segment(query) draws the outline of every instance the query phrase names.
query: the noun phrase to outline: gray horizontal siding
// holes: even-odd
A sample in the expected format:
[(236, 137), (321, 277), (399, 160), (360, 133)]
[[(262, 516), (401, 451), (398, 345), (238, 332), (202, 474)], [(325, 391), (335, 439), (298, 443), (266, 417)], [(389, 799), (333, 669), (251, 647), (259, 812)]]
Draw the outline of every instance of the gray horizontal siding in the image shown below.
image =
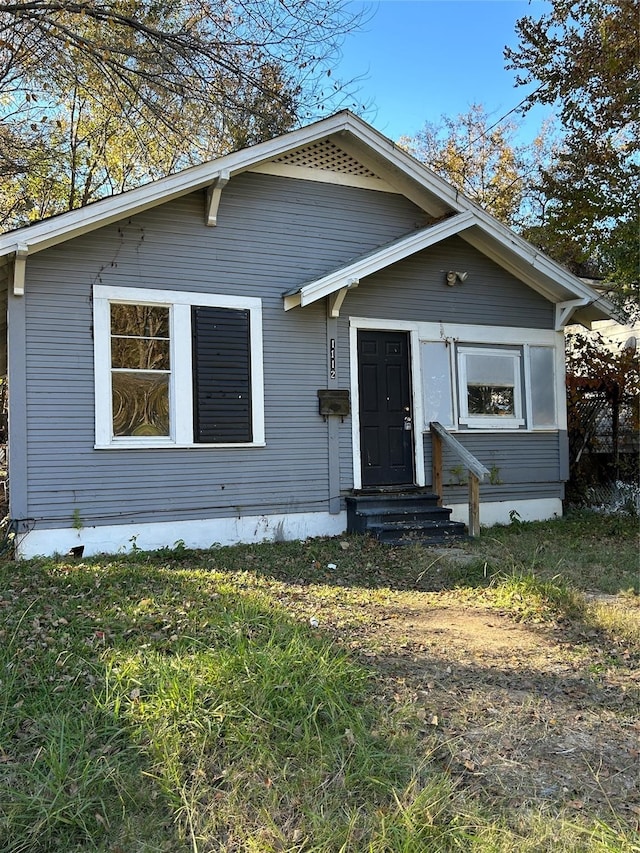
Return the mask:
[[(424, 215), (403, 196), (260, 175), (234, 177), (223, 193), (216, 228), (204, 226), (204, 193), (196, 193), (29, 258), (26, 296), (27, 446), (28, 513), (41, 528), (70, 524), (76, 509), (85, 525), (237, 516), (329, 509), (327, 425), (318, 414), (317, 389), (327, 387), (326, 321), (324, 303), (284, 313), (281, 294), (425, 224)], [(211, 448), (147, 450), (94, 450), (94, 385), (91, 293), (93, 283), (258, 297), (263, 300), (263, 316), (266, 448)], [(348, 315), (550, 327), (549, 305), (456, 237), (411, 260), (361, 282), (360, 288), (347, 296), (339, 324), (338, 387), (349, 388)], [(352, 488), (351, 418), (339, 425), (340, 487)], [(453, 289), (443, 285), (443, 271), (450, 268), (468, 270), (468, 282)], [(502, 463), (510, 470), (516, 462)]]
[(316, 353), (324, 351), (324, 308), (320, 306), (287, 321), (287, 334), (276, 333), (278, 323), (267, 317), (265, 324), (265, 423), (267, 448), (207, 448), (164, 450), (93, 450), (94, 435), (92, 345), (87, 346), (85, 365), (76, 371), (63, 353), (52, 362), (45, 347), (28, 353), (28, 370), (37, 378), (30, 386), (29, 469), (29, 514), (37, 518), (42, 526), (68, 523), (77, 508), (85, 523), (114, 523), (119, 519), (154, 520), (228, 516), (327, 509), (328, 479), (326, 452), (326, 426), (317, 413), (316, 388), (326, 385), (326, 367)]
[[(481, 501), (491, 501), (562, 496), (561, 471), (561, 449), (562, 435), (556, 432), (542, 433), (509, 433), (475, 434), (468, 432), (457, 432), (454, 437), (490, 470), (492, 476), (480, 485)], [(466, 473), (453, 453), (446, 446), (443, 450), (443, 482), (445, 489), (445, 502), (467, 498)], [(431, 484), (432, 461), (430, 433), (426, 433), (424, 450), (427, 481)]]
[[(525, 501), (549, 499), (564, 499), (564, 484), (555, 482), (547, 483), (528, 483), (512, 484), (508, 486), (492, 486), (484, 484), (480, 484), (480, 503), (493, 502)], [(468, 486), (448, 486), (444, 488), (443, 505), (462, 503), (467, 503), (469, 497)]]
[[(461, 237), (455, 236), (362, 280), (357, 290), (350, 292), (345, 301), (342, 311), (353, 316), (392, 319), (409, 319), (426, 322), (465, 323), (530, 328), (553, 329), (554, 319), (553, 307), (548, 301), (465, 242)], [(468, 272), (467, 280), (452, 287), (445, 284), (446, 271), (451, 269)]]
[[(27, 286), (28, 462), (28, 512), (41, 528), (70, 523), (76, 509), (85, 525), (131, 520), (154, 521), (328, 509), (327, 425), (318, 414), (317, 389), (327, 385), (325, 314), (324, 304), (284, 314), (281, 293), (424, 224), (422, 213), (402, 196), (249, 174), (233, 179), (223, 193), (217, 228), (204, 226), (204, 193), (197, 193), (36, 255), (29, 261)], [(95, 451), (94, 446), (94, 388), (91, 292), (94, 283), (125, 286), (256, 296), (263, 299), (263, 316), (266, 447)]]

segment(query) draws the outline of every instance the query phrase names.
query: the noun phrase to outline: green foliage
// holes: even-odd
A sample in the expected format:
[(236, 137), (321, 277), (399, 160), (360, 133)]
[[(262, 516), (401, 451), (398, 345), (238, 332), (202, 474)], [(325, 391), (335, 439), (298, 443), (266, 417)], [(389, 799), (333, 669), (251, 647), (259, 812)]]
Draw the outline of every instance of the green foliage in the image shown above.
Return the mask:
[(3, 40), (0, 49), (0, 92), (2, 127), (0, 134), (0, 217), (8, 227), (84, 205), (109, 193), (119, 192), (191, 164), (285, 132), (301, 120), (342, 104), (350, 88), (331, 78), (331, 66), (345, 34), (357, 27), (362, 14), (344, 2), (313, 0), (288, 4), (244, 0), (231, 6), (222, 2), (110, 0), (104, 3), (51, 4), (41, 3), (1, 6)]
[(491, 585), (495, 593), (493, 601), (500, 606), (505, 606), (518, 613), (520, 619), (535, 618), (547, 620), (561, 616), (573, 619), (583, 616), (585, 609), (584, 600), (569, 587), (558, 577), (548, 580), (541, 579), (530, 568), (515, 564), (508, 570), (501, 570), (492, 576)]
[(551, 9), (537, 19), (527, 15), (517, 22), (518, 47), (505, 49), (508, 67), (519, 71), (518, 84), (539, 84), (526, 101), (525, 109), (536, 103), (556, 105), (564, 135), (563, 145), (542, 173), (541, 189), (547, 201), (544, 217), (525, 235), (576, 273), (615, 282), (623, 292), (631, 293), (638, 287), (640, 225), (637, 200), (640, 193), (640, 126), (637, 108), (637, 94), (640, 83), (637, 34), (638, 13), (636, 0), (580, 0), (574, 3), (552, 0)]
[(500, 475), (500, 467), (495, 464), (491, 466), (489, 476), (489, 481), (491, 485), (498, 485), (503, 484)]
[(638, 574), (638, 561), (639, 533), (637, 520), (627, 515), (607, 515), (587, 510), (574, 510), (559, 521), (527, 522), (495, 527), (483, 531), (479, 541), (472, 544), (479, 561), (486, 563), (486, 574), (491, 578), (494, 574), (506, 571), (510, 574), (533, 575), (542, 581), (548, 581), (580, 592), (591, 591), (614, 594), (632, 589), (640, 595), (640, 578)]
[[(247, 589), (243, 576), (164, 569), (148, 558), (146, 567), (120, 560), (93, 566), (38, 563), (2, 573), (2, 590), (16, 612), (6, 623), (14, 631), (0, 652), (0, 671), (11, 676), (3, 684), (0, 724), (5, 760), (0, 765), (0, 837), (11, 839), (6, 853), (70, 851), (88, 844), (92, 849), (161, 850), (211, 849), (223, 837), (231, 849), (274, 849), (293, 823), (300, 838), (315, 839), (304, 848), (322, 851), (336, 847), (356, 851), (361, 841), (411, 835), (407, 816), (430, 814), (429, 827), (413, 830), (415, 838), (433, 838), (434, 849), (449, 849), (447, 839), (457, 833), (449, 824), (450, 785), (432, 767), (420, 772), (419, 790), (402, 802), (395, 796), (417, 779), (413, 737), (404, 726), (397, 727), (372, 688), (370, 673), (319, 631), (291, 617), (263, 591)], [(137, 841), (131, 832), (134, 826), (148, 828)], [(46, 600), (34, 593), (45, 588)]]

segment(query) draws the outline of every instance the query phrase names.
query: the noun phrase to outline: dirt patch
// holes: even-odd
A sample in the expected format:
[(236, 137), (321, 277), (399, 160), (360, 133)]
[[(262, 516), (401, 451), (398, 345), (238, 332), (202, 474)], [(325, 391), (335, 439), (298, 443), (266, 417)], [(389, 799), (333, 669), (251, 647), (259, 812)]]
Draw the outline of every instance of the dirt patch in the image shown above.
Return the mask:
[(423, 724), (424, 754), (435, 754), (460, 785), (483, 800), (507, 809), (543, 804), (554, 810), (566, 809), (597, 814), (610, 823), (620, 820), (637, 827), (640, 814), (640, 732), (638, 691), (640, 674), (622, 649), (609, 648), (600, 635), (559, 624), (524, 624), (492, 608), (443, 606), (440, 598), (413, 595), (410, 604), (386, 607), (383, 618), (365, 629), (360, 648), (369, 663), (376, 664), (397, 701), (411, 700)]
[[(519, 654), (535, 654), (539, 649), (541, 641), (540, 632), (506, 618), (494, 610), (471, 609), (452, 606), (435, 608), (426, 601), (421, 608), (413, 610), (409, 609), (404, 611), (398, 623), (390, 623), (391, 633), (410, 638), (412, 642), (425, 642), (436, 647), (440, 638), (444, 642), (446, 651), (454, 648), (460, 653), (466, 652), (483, 658), (496, 657), (502, 660), (504, 651), (517, 650)], [(551, 649), (552, 643), (545, 637), (541, 643)]]

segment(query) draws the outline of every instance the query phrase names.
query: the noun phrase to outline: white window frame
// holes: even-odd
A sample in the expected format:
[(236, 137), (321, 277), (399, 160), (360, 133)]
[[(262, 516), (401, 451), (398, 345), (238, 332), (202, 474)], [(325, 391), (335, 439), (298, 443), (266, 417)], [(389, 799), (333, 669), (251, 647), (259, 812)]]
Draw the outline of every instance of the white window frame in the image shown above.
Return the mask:
[[(489, 429), (493, 430), (516, 429), (525, 426), (525, 421), (523, 407), (524, 402), (521, 373), (522, 369), (522, 354), (519, 349), (499, 348), (490, 348), (467, 344), (457, 347), (458, 392), (459, 400), (459, 423), (471, 429)], [(468, 406), (467, 363), (470, 358), (481, 355), (508, 358), (513, 361), (514, 384), (513, 388), (514, 408), (514, 416), (506, 416), (484, 415), (469, 413)]]
[[(554, 432), (567, 430), (565, 398), (565, 344), (563, 332), (549, 329), (535, 329), (519, 327), (499, 327), (470, 324), (419, 322), (414, 324), (420, 342), (448, 342), (451, 352), (451, 381), (457, 389), (458, 381), (456, 359), (454, 352), (456, 345), (470, 347), (475, 346), (517, 348), (523, 352), (524, 392), (521, 397), (526, 409), (523, 413), (524, 426), (502, 426), (501, 431), (524, 432)], [(533, 425), (530, 377), (529, 347), (547, 347), (554, 351), (554, 372), (555, 424)], [(459, 408), (459, 392), (453, 392), (455, 426), (451, 432), (470, 430), (469, 425), (461, 424)], [(476, 433), (483, 431), (493, 434), (497, 430), (486, 423), (473, 428)], [(428, 432), (430, 424), (424, 423), (424, 431)]]
[[(265, 445), (262, 319), (262, 302), (260, 298), (101, 285), (93, 285), (94, 340), (95, 408), (95, 447), (101, 449), (128, 448), (171, 448), (186, 447), (201, 448), (252, 447)], [(191, 310), (193, 306), (214, 307), (249, 311), (252, 414), (252, 442), (202, 443), (193, 441), (193, 392)], [(110, 307), (111, 302), (130, 304), (145, 304), (170, 308), (170, 379), (169, 386), (170, 436), (113, 436), (111, 373), (111, 340)]]

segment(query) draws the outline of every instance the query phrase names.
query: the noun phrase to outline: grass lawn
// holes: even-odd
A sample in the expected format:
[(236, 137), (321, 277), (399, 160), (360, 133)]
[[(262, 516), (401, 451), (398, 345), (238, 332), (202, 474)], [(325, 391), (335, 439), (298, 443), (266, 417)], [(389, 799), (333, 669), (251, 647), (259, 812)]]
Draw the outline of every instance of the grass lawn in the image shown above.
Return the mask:
[(559, 521), (494, 528), (451, 549), (389, 548), (359, 537), (194, 551), (181, 548), (76, 561), (63, 558), (0, 564), (0, 851), (8, 853), (199, 853), (225, 851), (312, 853), (392, 853), (538, 851), (640, 851), (639, 720), (640, 603), (637, 520), (582, 513)]

